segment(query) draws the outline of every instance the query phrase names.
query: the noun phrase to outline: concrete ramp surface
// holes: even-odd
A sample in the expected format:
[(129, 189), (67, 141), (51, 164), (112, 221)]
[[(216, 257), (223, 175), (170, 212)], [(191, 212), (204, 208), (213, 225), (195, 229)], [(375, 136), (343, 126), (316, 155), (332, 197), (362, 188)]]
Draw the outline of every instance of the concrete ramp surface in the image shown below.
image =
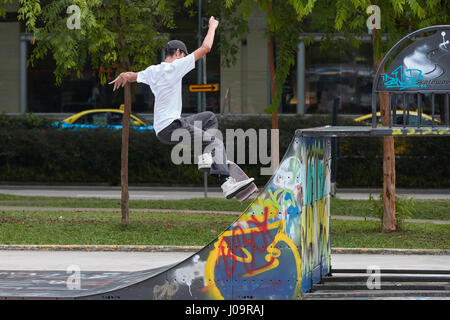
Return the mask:
[(212, 300), (231, 299), (235, 300), (258, 299), (298, 299), (325, 275), (330, 274), (330, 239), (329, 235), (330, 217), (330, 139), (323, 137), (302, 137), (298, 132), (293, 139), (277, 170), (253, 202), (231, 226), (201, 250), (178, 264), (140, 272), (81, 272), (81, 288), (72, 290), (68, 288), (67, 281), (69, 275), (65, 272), (18, 272), (0, 271), (0, 299), (140, 299), (191, 299)]

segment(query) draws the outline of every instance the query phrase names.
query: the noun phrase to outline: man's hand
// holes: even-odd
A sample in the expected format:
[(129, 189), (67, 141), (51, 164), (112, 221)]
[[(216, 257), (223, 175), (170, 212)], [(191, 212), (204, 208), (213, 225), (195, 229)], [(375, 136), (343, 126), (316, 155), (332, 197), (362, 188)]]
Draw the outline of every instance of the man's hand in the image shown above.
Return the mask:
[(216, 30), (219, 24), (219, 20), (218, 22), (213, 16), (211, 16), (209, 22), (209, 29), (207, 34), (203, 42), (201, 47), (197, 49), (194, 53), (195, 61), (199, 60), (201, 58), (211, 51), (213, 44), (215, 34), (215, 30)]
[(114, 84), (113, 91), (125, 86), (127, 82), (136, 82), (137, 78), (137, 74), (133, 72), (126, 72), (122, 73), (113, 81), (108, 84)]
[(216, 29), (218, 27), (219, 23), (219, 21), (218, 21), (212, 16), (211, 15), (209, 22), (209, 28), (213, 28)]

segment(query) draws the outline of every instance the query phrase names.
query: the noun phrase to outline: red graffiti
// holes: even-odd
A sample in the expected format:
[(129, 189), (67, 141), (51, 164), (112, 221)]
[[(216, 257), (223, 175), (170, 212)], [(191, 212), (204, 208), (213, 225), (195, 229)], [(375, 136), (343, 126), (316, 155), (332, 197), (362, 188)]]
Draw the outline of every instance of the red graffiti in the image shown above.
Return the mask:
[[(253, 215), (247, 223), (254, 226), (250, 233), (245, 231), (241, 226), (237, 226), (233, 229), (231, 238), (222, 238), (219, 244), (219, 254), (222, 258), (227, 275), (231, 277), (236, 267), (238, 261), (242, 262), (247, 273), (247, 274), (251, 275), (267, 268), (271, 266), (275, 260), (273, 256), (264, 266), (255, 266), (255, 255), (267, 252), (268, 247), (274, 240), (268, 229), (268, 208), (264, 207), (264, 217), (263, 221), (258, 221)], [(258, 246), (256, 240), (260, 240), (261, 246)], [(247, 257), (246, 251), (250, 253), (251, 257)], [(245, 259), (250, 259), (250, 262), (246, 262)], [(229, 260), (232, 261), (230, 266)]]

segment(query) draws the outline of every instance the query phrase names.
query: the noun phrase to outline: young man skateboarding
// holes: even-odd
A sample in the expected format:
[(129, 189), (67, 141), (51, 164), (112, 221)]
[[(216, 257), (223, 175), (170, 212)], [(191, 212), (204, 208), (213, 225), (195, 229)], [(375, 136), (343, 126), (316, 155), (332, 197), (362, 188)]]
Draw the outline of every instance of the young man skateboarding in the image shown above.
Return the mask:
[[(211, 175), (218, 177), (221, 187), (226, 198), (231, 198), (253, 182), (253, 178), (248, 179), (238, 182), (230, 176), (227, 163), (226, 152), (222, 141), (214, 136), (211, 132), (218, 129), (218, 122), (213, 112), (203, 112), (187, 117), (181, 117), (182, 105), (182, 78), (189, 72), (195, 68), (195, 62), (210, 52), (214, 41), (215, 31), (220, 23), (212, 16), (209, 21), (209, 29), (202, 46), (189, 55), (188, 50), (183, 42), (176, 40), (169, 41), (165, 48), (165, 61), (160, 64), (151, 66), (140, 72), (128, 72), (122, 73), (109, 84), (114, 84), (113, 90), (117, 90), (128, 82), (137, 82), (149, 85), (155, 97), (154, 116), (154, 127), (158, 140), (165, 144), (176, 144), (180, 141), (171, 141), (172, 133), (178, 129), (186, 129), (190, 134), (192, 140), (200, 136), (203, 154), (199, 157), (198, 166), (199, 170), (209, 169)], [(195, 127), (194, 122), (201, 123), (201, 128)]]

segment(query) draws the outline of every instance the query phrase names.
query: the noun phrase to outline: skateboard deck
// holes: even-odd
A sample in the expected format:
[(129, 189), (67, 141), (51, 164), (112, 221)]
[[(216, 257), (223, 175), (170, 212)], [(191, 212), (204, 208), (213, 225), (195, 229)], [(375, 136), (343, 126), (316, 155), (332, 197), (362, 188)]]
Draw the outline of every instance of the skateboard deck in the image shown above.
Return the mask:
[[(241, 181), (245, 180), (249, 178), (245, 172), (235, 163), (231, 161), (228, 160), (227, 165), (228, 163), (228, 167), (231, 177), (233, 178), (237, 181)], [(252, 183), (239, 192), (233, 197), (240, 202), (243, 202), (249, 198), (254, 193), (259, 191), (255, 183)]]

